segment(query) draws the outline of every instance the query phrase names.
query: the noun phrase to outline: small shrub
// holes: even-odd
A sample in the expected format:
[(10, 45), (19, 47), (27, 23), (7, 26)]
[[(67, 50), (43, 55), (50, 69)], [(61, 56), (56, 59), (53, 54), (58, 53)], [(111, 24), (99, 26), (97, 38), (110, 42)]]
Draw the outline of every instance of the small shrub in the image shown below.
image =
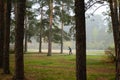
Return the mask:
[(105, 51), (106, 56), (107, 55), (109, 61), (111, 62), (115, 62), (116, 59), (115, 54), (115, 48), (111, 47), (108, 47)]

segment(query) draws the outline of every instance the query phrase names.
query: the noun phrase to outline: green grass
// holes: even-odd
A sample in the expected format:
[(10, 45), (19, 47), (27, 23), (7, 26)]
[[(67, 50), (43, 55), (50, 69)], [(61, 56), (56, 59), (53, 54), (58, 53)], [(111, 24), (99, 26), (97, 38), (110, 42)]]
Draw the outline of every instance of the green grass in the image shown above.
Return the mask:
[[(54, 55), (48, 57), (48, 56), (45, 55), (47, 54), (25, 54), (24, 57), (25, 61), (24, 59), (25, 67), (25, 75), (28, 80), (76, 80), (75, 73), (76, 73), (75, 70), (76, 70), (75, 67), (75, 55), (69, 55), (61, 54), (63, 55), (58, 54), (54, 54)], [(91, 55), (87, 56), (87, 80), (114, 80), (114, 76), (115, 72), (113, 71), (115, 71), (114, 64), (112, 63), (105, 62), (105, 56), (103, 55), (94, 55), (90, 56)], [(14, 72), (14, 54), (11, 54), (10, 57), (10, 63), (11, 73), (13, 74), (7, 75), (3, 75), (1, 76), (0, 74), (0, 80), (9, 80), (8, 78), (12, 77)]]
[(104, 55), (100, 56), (87, 56), (87, 66), (88, 80), (115, 80), (115, 75), (114, 77), (115, 73), (115, 70), (114, 63), (112, 63), (106, 62), (105, 57), (107, 56), (102, 56)]

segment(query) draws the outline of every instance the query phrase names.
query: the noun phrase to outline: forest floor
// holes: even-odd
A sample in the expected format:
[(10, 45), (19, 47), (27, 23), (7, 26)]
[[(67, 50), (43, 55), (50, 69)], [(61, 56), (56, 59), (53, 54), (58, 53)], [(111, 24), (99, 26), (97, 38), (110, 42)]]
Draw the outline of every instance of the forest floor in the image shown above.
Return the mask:
[[(53, 54), (53, 55), (48, 57), (45, 53), (43, 54), (33, 53), (35, 54), (29, 53), (24, 55), (25, 74), (26, 79), (29, 80), (76, 80), (75, 70), (75, 55), (61, 54)], [(88, 55), (87, 58), (87, 80), (115, 80), (115, 70), (114, 63), (108, 62), (106, 56), (104, 55)], [(11, 74), (9, 75), (0, 74), (0, 80), (11, 80), (14, 74), (14, 62), (15, 62), (14, 58), (14, 54), (10, 54), (10, 66)], [(0, 70), (1, 73), (3, 71), (1, 70)]]

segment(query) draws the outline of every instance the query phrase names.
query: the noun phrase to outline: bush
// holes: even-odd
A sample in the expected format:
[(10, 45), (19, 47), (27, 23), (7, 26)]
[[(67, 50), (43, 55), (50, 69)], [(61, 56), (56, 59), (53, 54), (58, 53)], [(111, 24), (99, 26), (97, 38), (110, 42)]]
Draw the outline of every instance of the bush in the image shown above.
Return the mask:
[(107, 55), (109, 61), (111, 62), (115, 62), (116, 59), (115, 54), (115, 48), (111, 47), (108, 47), (105, 51), (106, 56)]

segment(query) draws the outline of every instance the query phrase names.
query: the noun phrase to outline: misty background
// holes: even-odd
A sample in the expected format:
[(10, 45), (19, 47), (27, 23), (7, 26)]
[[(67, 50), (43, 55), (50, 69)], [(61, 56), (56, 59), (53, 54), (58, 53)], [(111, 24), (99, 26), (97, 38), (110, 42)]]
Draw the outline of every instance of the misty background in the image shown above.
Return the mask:
[[(112, 32), (110, 32), (112, 33), (108, 32), (109, 25), (108, 27), (108, 22), (105, 21), (104, 16), (99, 14), (94, 14), (96, 15), (89, 17), (91, 18), (86, 18), (86, 38), (87, 46), (86, 44), (87, 50), (104, 50), (108, 48), (109, 46), (113, 46), (113, 36)], [(28, 43), (28, 51), (38, 51), (39, 45), (38, 41), (37, 43), (36, 41), (33, 37), (32, 40), (32, 42), (30, 43)], [(72, 37), (70, 41), (64, 41), (63, 45), (63, 49), (66, 50), (68, 50), (68, 46), (70, 46), (74, 51), (75, 47), (75, 40), (73, 40)], [(52, 43), (52, 47), (53, 51), (55, 50), (59, 50), (57, 51), (60, 52), (60, 44), (58, 43)], [(42, 44), (42, 48), (43, 52), (45, 49), (46, 51), (48, 46), (47, 42), (43, 42)], [(64, 26), (64, 30), (69, 33), (69, 28), (70, 30), (71, 26)]]

